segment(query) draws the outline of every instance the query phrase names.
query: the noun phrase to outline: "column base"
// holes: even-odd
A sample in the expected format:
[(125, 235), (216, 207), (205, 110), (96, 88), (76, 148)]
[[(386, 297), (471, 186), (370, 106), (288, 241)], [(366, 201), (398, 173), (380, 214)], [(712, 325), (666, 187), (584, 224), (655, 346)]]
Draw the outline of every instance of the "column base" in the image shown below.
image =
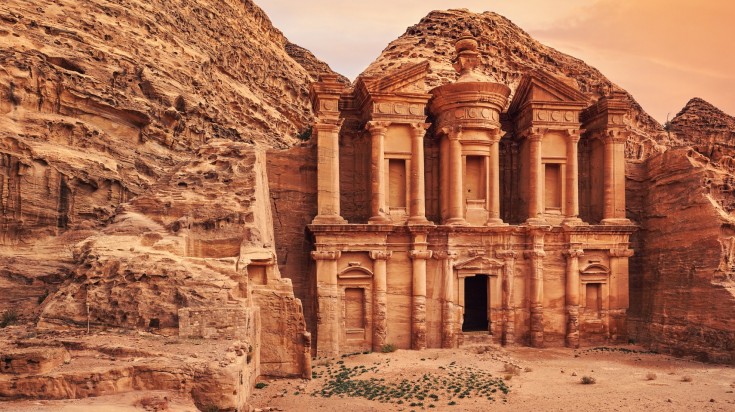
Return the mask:
[(408, 224), (411, 225), (433, 225), (433, 223), (428, 220), (425, 216), (410, 216), (408, 220)]
[(600, 224), (605, 225), (631, 225), (633, 224), (629, 219), (625, 218), (604, 218), (600, 223)]
[(567, 217), (563, 220), (562, 225), (565, 226), (579, 226), (588, 225), (588, 224), (578, 217), (574, 216), (576, 217)]
[(528, 225), (534, 225), (541, 226), (548, 225), (548, 223), (546, 219), (542, 217), (531, 217), (533, 218), (528, 218), (525, 223)]
[(374, 216), (369, 218), (368, 223), (371, 224), (392, 224), (392, 220), (386, 216), (382, 215), (377, 215), (379, 216)]
[(498, 218), (489, 218), (486, 223), (486, 226), (508, 226), (508, 223), (505, 223), (502, 219)]
[(448, 218), (444, 223), (445, 225), (456, 226), (465, 226), (469, 225), (464, 218)]
[(346, 224), (349, 223), (345, 219), (338, 215), (318, 215), (313, 219), (311, 224), (318, 225)]

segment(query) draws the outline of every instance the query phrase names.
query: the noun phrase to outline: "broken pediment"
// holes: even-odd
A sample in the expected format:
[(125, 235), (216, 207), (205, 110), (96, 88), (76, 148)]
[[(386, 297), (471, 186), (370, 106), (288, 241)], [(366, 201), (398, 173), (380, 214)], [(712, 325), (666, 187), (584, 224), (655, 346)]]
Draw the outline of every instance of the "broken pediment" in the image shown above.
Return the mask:
[(482, 256), (478, 256), (457, 263), (453, 266), (457, 270), (481, 272), (489, 270), (496, 270), (501, 268), (504, 266), (504, 262)]
[(371, 77), (358, 79), (358, 83), (362, 83), (366, 91), (370, 94), (381, 94), (385, 93), (390, 94), (414, 93), (422, 94), (426, 93), (426, 85), (425, 80), (428, 73), (429, 65), (428, 60), (420, 63), (408, 65), (404, 65), (387, 75), (382, 77)]

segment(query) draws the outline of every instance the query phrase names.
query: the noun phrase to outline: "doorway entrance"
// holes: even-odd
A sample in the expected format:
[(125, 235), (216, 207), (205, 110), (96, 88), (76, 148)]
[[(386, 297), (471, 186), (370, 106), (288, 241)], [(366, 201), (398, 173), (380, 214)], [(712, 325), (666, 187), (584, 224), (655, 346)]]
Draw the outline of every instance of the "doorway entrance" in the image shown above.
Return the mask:
[(464, 278), (464, 310), (464, 319), (462, 329), (464, 332), (477, 331), (483, 331), (487, 332), (489, 330), (488, 311), (488, 275), (476, 275)]

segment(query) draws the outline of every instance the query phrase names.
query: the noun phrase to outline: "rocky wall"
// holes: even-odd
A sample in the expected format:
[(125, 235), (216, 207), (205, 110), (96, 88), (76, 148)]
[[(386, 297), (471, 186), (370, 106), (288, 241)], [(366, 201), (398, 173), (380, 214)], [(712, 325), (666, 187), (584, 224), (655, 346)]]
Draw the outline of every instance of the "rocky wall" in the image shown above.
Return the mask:
[(733, 259), (734, 221), (724, 206), (732, 201), (731, 177), (720, 169), (711, 166), (708, 159), (689, 149), (673, 149), (650, 158), (644, 163), (628, 163), (628, 200), (629, 216), (639, 222), (640, 230), (636, 235), (632, 246), (637, 250), (631, 261), (630, 274), (631, 305), (629, 312), (630, 339), (649, 345), (652, 349), (677, 355), (692, 356), (702, 360), (730, 363), (735, 362), (735, 288)]

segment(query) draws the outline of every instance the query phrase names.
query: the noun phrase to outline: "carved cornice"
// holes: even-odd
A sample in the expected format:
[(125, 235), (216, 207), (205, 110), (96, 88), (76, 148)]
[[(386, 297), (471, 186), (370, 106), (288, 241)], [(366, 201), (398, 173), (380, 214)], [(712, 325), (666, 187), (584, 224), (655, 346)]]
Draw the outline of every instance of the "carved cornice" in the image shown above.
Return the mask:
[(312, 251), (311, 254), (313, 259), (318, 261), (319, 260), (335, 260), (339, 259), (341, 255), (341, 251), (337, 250), (322, 250), (320, 251)]
[(369, 255), (371, 259), (376, 260), (389, 260), (392, 256), (392, 251), (374, 250), (369, 252)]
[(432, 256), (432, 251), (430, 250), (409, 250), (409, 255), (411, 259), (430, 259)]

